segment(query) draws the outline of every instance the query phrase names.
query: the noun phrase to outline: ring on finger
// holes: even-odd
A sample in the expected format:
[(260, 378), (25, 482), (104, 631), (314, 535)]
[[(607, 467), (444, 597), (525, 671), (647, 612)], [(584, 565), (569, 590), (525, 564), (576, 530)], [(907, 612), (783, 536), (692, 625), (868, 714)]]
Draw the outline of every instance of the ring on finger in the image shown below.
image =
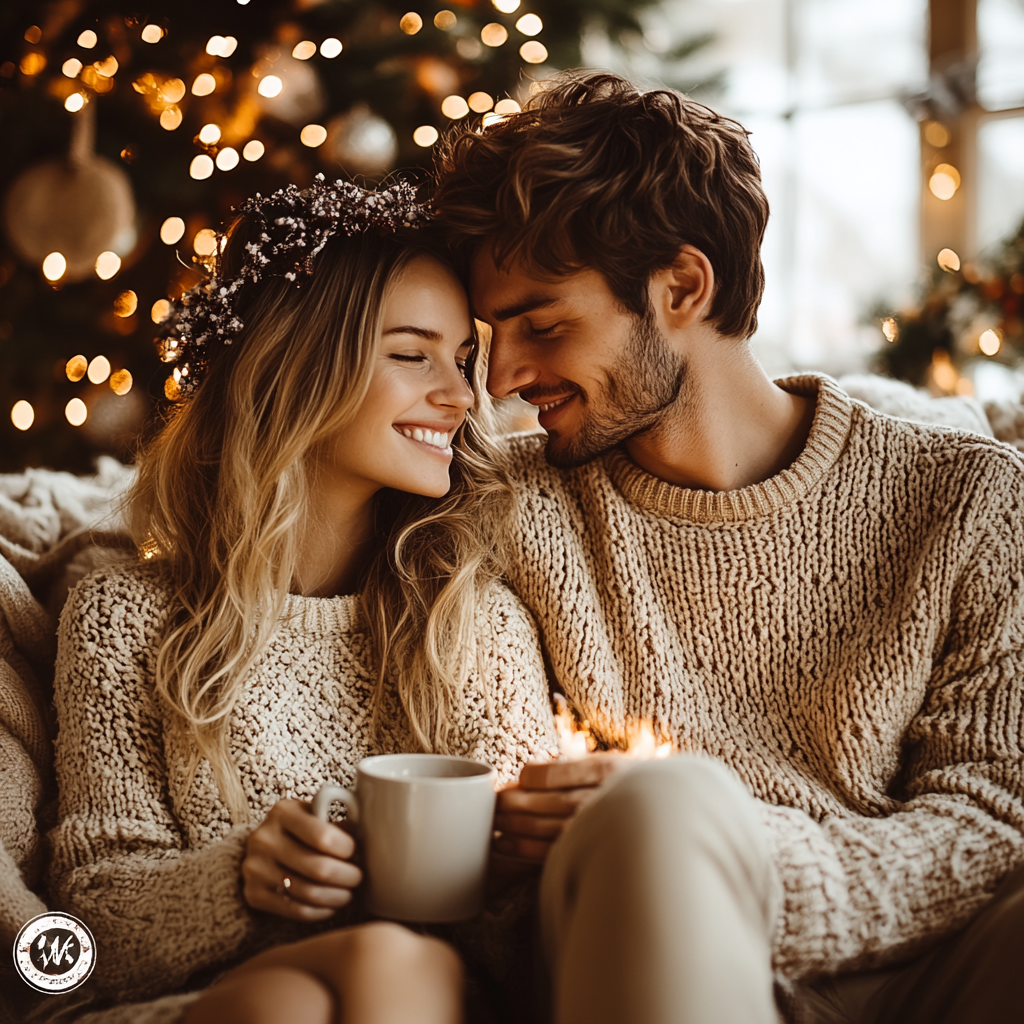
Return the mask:
[(288, 899), (292, 898), (289, 891), (292, 885), (292, 881), (289, 876), (285, 875), (282, 879), (281, 884), (276, 887), (276, 893)]

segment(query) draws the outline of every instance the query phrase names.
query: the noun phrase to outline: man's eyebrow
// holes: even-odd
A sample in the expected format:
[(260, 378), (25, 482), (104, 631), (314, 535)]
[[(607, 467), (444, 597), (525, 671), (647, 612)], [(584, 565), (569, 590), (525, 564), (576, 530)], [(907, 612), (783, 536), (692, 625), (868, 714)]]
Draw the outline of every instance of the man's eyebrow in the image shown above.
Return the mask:
[(443, 340), (443, 334), (435, 330), (409, 325), (404, 325), (391, 328), (384, 332), (384, 336), (395, 334), (412, 334), (423, 338), (427, 340), (439, 342)]
[(494, 310), (494, 319), (502, 322), (531, 311), (557, 304), (560, 300), (554, 297), (529, 297), (520, 303)]

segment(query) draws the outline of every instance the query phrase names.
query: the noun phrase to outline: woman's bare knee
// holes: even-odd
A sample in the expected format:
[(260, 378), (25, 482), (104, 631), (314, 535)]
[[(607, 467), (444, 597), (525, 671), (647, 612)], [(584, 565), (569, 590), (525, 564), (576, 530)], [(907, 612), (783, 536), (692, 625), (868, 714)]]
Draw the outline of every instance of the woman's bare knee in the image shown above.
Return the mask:
[(337, 1005), (331, 988), (308, 972), (288, 966), (268, 966), (260, 970), (229, 975), (209, 989), (186, 1013), (183, 1024), (280, 1024), (283, 1020), (293, 1024), (331, 1024), (336, 1019)]

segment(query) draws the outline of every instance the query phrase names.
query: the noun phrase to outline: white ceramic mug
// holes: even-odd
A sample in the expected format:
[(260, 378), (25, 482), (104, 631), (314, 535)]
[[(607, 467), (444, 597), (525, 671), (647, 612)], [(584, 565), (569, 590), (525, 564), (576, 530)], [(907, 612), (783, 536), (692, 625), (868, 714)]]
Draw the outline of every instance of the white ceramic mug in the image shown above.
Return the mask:
[(330, 784), (321, 787), (313, 800), (313, 812), (326, 821), (331, 803), (337, 799), (344, 804), (362, 845), (369, 911), (378, 916), (407, 922), (441, 922), (463, 920), (477, 914), (482, 907), (496, 796), (494, 770), (483, 764), (466, 759), (432, 754), (395, 754), (364, 758), (357, 767), (356, 792)]

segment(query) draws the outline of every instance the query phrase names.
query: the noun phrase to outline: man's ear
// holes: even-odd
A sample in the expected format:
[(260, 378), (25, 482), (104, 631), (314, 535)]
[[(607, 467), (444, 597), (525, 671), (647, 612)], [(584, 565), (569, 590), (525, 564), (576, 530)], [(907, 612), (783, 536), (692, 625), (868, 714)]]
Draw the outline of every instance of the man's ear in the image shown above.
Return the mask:
[(704, 319), (710, 311), (715, 288), (714, 271), (710, 262), (703, 252), (691, 245), (683, 245), (671, 265), (652, 274), (650, 285), (652, 305), (668, 327), (683, 328), (690, 327)]

